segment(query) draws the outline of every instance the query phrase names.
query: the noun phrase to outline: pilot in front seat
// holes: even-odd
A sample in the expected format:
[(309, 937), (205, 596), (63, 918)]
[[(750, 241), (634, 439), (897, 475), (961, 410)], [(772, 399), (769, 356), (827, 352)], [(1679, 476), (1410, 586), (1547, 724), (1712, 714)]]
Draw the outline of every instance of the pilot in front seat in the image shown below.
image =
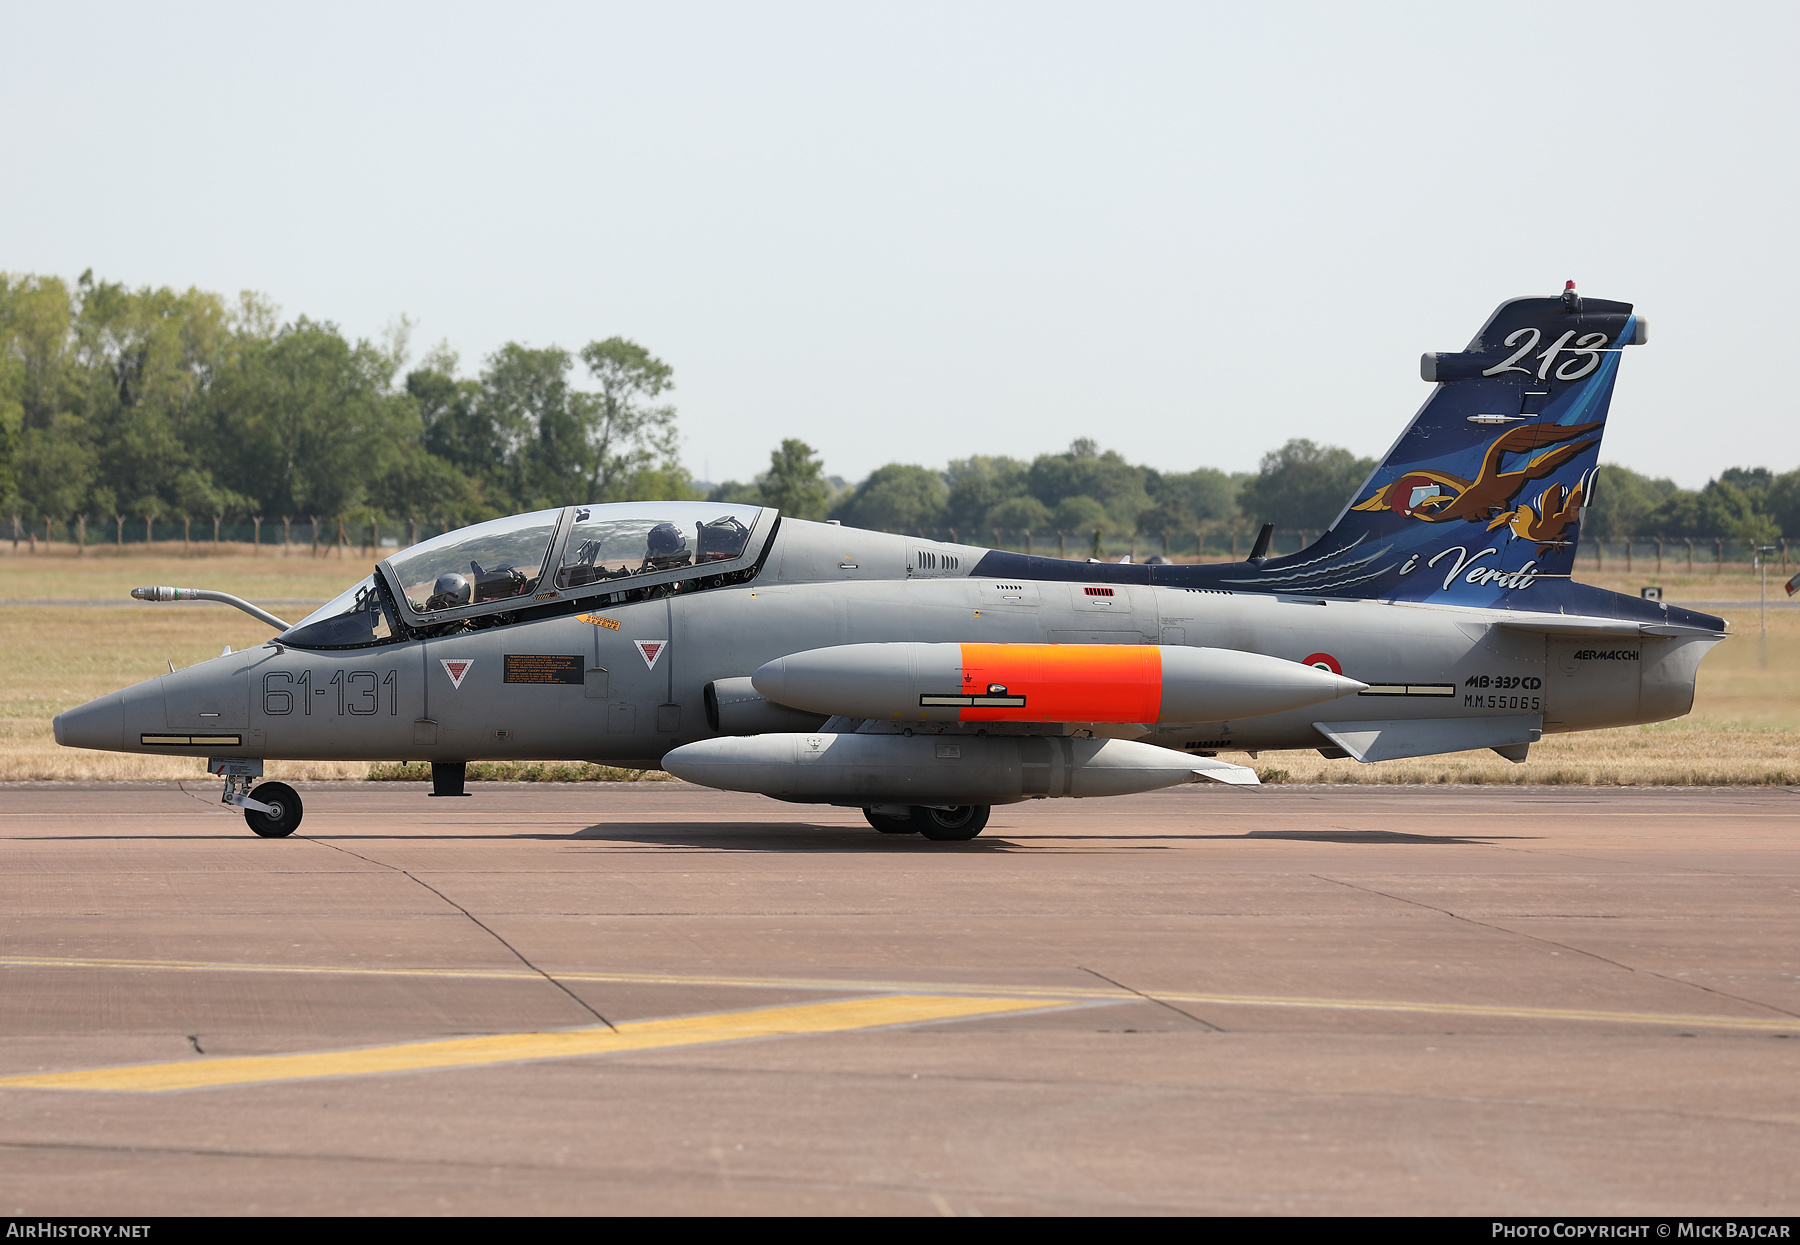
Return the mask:
[(425, 610), (429, 612), (453, 608), (470, 604), (472, 600), (472, 588), (467, 576), (453, 572), (439, 575), (434, 582), (432, 595), (427, 600)]

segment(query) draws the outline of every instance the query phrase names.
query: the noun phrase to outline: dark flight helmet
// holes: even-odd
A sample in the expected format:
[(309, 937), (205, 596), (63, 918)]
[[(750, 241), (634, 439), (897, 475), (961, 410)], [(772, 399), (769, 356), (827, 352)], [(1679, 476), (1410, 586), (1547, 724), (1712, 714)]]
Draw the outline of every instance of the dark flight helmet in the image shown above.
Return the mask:
[(677, 558), (687, 551), (685, 536), (672, 522), (661, 522), (652, 527), (647, 536), (647, 558), (653, 561), (663, 561)]
[(434, 582), (433, 591), (426, 605), (427, 610), (440, 610), (470, 604), (472, 599), (472, 592), (469, 578), (459, 573), (452, 572), (439, 575)]

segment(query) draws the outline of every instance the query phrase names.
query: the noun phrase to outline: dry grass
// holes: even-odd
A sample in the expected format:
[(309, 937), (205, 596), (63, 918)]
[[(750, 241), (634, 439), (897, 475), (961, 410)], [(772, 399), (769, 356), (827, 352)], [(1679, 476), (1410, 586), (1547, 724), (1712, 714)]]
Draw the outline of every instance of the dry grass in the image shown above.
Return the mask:
[[(1417, 783), (1712, 786), (1719, 785), (1800, 785), (1800, 610), (1770, 610), (1765, 666), (1753, 594), (1745, 610), (1728, 610), (1735, 633), (1703, 659), (1692, 714), (1670, 722), (1553, 736), (1532, 747), (1529, 762), (1515, 765), (1486, 750), (1364, 765), (1349, 759), (1326, 760), (1313, 751), (1264, 751), (1254, 761), (1266, 781), (1305, 783)], [(1623, 591), (1623, 581), (1600, 585)], [(1737, 586), (1755, 593), (1755, 581)], [(1698, 599), (1697, 590), (1679, 594)], [(1714, 599), (1732, 599), (1720, 590)]]
[[(208, 604), (115, 607), (0, 607), (0, 652), (6, 655), (0, 670), (0, 779), (138, 780), (203, 777), (205, 765), (200, 759), (62, 749), (52, 740), (50, 722), (56, 712), (166, 671), (170, 661), (179, 668), (217, 654), (225, 644), (248, 649), (269, 639), (270, 628), (233, 609)], [(270, 762), (270, 777), (314, 779), (363, 778), (369, 766), (362, 762)]]
[(1789, 729), (1693, 716), (1672, 722), (1548, 737), (1532, 748), (1529, 762), (1515, 765), (1486, 750), (1364, 765), (1351, 760), (1326, 760), (1314, 752), (1262, 752), (1255, 762), (1263, 782), (1355, 784), (1577, 785), (1608, 786), (1719, 786), (1800, 785), (1800, 735)]
[[(1327, 761), (1312, 751), (1265, 752), (1255, 761), (1267, 781), (1369, 783), (1748, 785), (1800, 783), (1800, 610), (1771, 610), (1767, 666), (1759, 661), (1754, 578), (1740, 572), (1718, 576), (1582, 575), (1616, 591), (1660, 581), (1672, 599), (1743, 599), (1750, 608), (1729, 611), (1737, 633), (1703, 662), (1694, 715), (1674, 722), (1553, 737), (1533, 748), (1530, 762), (1516, 766), (1487, 751), (1365, 766), (1349, 760)], [(51, 739), (50, 718), (61, 710), (142, 679), (216, 655), (224, 644), (246, 649), (268, 639), (268, 627), (227, 607), (205, 604), (0, 608), (0, 780), (109, 780), (195, 778), (204, 775), (199, 759), (62, 750)], [(124, 599), (130, 587), (151, 582), (217, 588), (258, 599), (329, 599), (372, 565), (354, 556), (313, 559), (301, 549), (284, 558), (273, 551), (182, 557), (178, 547), (153, 554), (91, 550), (86, 556), (5, 554), (0, 562), (0, 599)], [(270, 762), (269, 776), (293, 779), (423, 779), (424, 767), (345, 762)], [(499, 764), (476, 767), (471, 778), (547, 781), (620, 780), (638, 772), (581, 764)]]
[[(1759, 596), (1759, 577), (1747, 563), (1727, 564), (1722, 573), (1698, 570), (1692, 574), (1665, 563), (1666, 573), (1658, 574), (1642, 565), (1630, 573), (1612, 569), (1611, 562), (1604, 573), (1594, 572), (1590, 561), (1584, 559), (1584, 567), (1572, 577), (1577, 581), (1633, 596), (1646, 586), (1661, 586), (1668, 602), (1699, 601), (1741, 601), (1754, 608)], [(1791, 565), (1783, 569), (1777, 562), (1766, 570), (1770, 604), (1788, 600), (1782, 586), (1797, 568)], [(1740, 612), (1737, 617), (1741, 627), (1747, 619)]]
[[(632, 769), (587, 762), (476, 762), (468, 765), (466, 776), (467, 781), (561, 782), (639, 782), (675, 781), (666, 771)], [(366, 778), (371, 781), (423, 782), (431, 779), (429, 764), (400, 762), (373, 764)]]
[[(63, 709), (166, 671), (170, 661), (179, 668), (217, 654), (225, 643), (241, 650), (268, 640), (270, 628), (229, 607), (210, 603), (128, 604), (116, 607), (0, 607), (0, 779), (129, 780), (202, 777), (205, 765), (199, 759), (61, 749), (51, 738), (50, 719)], [(153, 584), (214, 588), (259, 601), (292, 600), (324, 602), (368, 573), (375, 561), (356, 554), (311, 557), (305, 547), (252, 551), (248, 545), (224, 545), (217, 550), (197, 540), (185, 556), (179, 542), (126, 546), (124, 554), (103, 545), (76, 557), (66, 546), (33, 555), (0, 543), (0, 600), (128, 601), (131, 587)], [(292, 779), (362, 779), (370, 771), (368, 762), (276, 762), (268, 763), (268, 776)], [(308, 611), (306, 607), (277, 607), (273, 612), (294, 622)]]
[[(379, 559), (361, 557), (357, 551), (311, 557), (306, 546), (291, 547), (286, 554), (266, 546), (256, 555), (247, 544), (223, 544), (216, 549), (197, 541), (185, 556), (179, 542), (160, 542), (149, 552), (144, 545), (127, 545), (122, 552), (110, 546), (90, 547), (84, 556), (75, 556), (67, 546), (57, 546), (58, 552), (30, 554), (23, 545), (16, 553), (6, 541), (0, 544), (0, 600), (128, 600), (131, 588), (157, 584), (222, 590), (253, 601), (302, 600), (324, 603), (369, 573)], [(230, 612), (229, 607), (207, 604), (189, 604), (181, 609)], [(295, 621), (304, 611), (295, 610), (277, 614)]]

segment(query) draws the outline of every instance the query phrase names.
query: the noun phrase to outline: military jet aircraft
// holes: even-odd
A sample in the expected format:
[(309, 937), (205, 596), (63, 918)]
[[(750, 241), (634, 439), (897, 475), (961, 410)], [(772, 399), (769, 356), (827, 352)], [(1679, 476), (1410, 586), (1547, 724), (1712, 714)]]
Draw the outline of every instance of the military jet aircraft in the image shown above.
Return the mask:
[(462, 795), (467, 762), (486, 759), (588, 760), (665, 769), (695, 784), (862, 809), (874, 830), (961, 841), (979, 833), (997, 803), (1132, 793), (1202, 779), (1254, 785), (1256, 773), (1217, 754), (1306, 747), (1363, 763), (1486, 747), (1519, 762), (1542, 734), (1657, 721), (1689, 711), (1699, 660), (1727, 631), (1721, 618), (1574, 583), (1570, 576), (1622, 350), (1647, 338), (1630, 304), (1581, 298), (1571, 282), (1562, 295), (1504, 302), (1462, 352), (1424, 355), (1421, 376), (1434, 387), (1413, 420), (1328, 531), (1302, 552), (1270, 558), (1268, 526), (1244, 563), (1161, 565), (1062, 560), (799, 520), (759, 506), (687, 502), (574, 505), (480, 523), (407, 548), (294, 626), (224, 593), (176, 588), (136, 589), (140, 600), (226, 600), (278, 630), (266, 644), (149, 680), (57, 716), (54, 737), (66, 746), (204, 757), (257, 835), (285, 837), (301, 823), (301, 797), (279, 781), (250, 786), (267, 758), (429, 761), (435, 796)]

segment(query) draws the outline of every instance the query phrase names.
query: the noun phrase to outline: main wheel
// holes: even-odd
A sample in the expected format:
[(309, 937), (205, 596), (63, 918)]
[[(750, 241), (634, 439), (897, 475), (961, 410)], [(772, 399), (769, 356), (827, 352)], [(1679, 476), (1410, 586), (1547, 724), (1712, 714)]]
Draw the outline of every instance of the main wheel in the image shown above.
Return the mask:
[(864, 807), (863, 812), (870, 825), (879, 832), (885, 834), (902, 834), (919, 833), (920, 825), (912, 819), (894, 817), (876, 812), (872, 809)]
[(250, 798), (271, 806), (274, 812), (269, 815), (246, 807), (244, 814), (247, 823), (257, 836), (276, 838), (290, 836), (300, 823), (303, 813), (302, 802), (296, 791), (288, 785), (277, 782), (269, 782), (258, 786), (250, 792)]
[(986, 825), (991, 811), (989, 806), (958, 806), (950, 808), (938, 808), (916, 806), (911, 809), (913, 821), (922, 835), (934, 841), (965, 841), (975, 838)]

